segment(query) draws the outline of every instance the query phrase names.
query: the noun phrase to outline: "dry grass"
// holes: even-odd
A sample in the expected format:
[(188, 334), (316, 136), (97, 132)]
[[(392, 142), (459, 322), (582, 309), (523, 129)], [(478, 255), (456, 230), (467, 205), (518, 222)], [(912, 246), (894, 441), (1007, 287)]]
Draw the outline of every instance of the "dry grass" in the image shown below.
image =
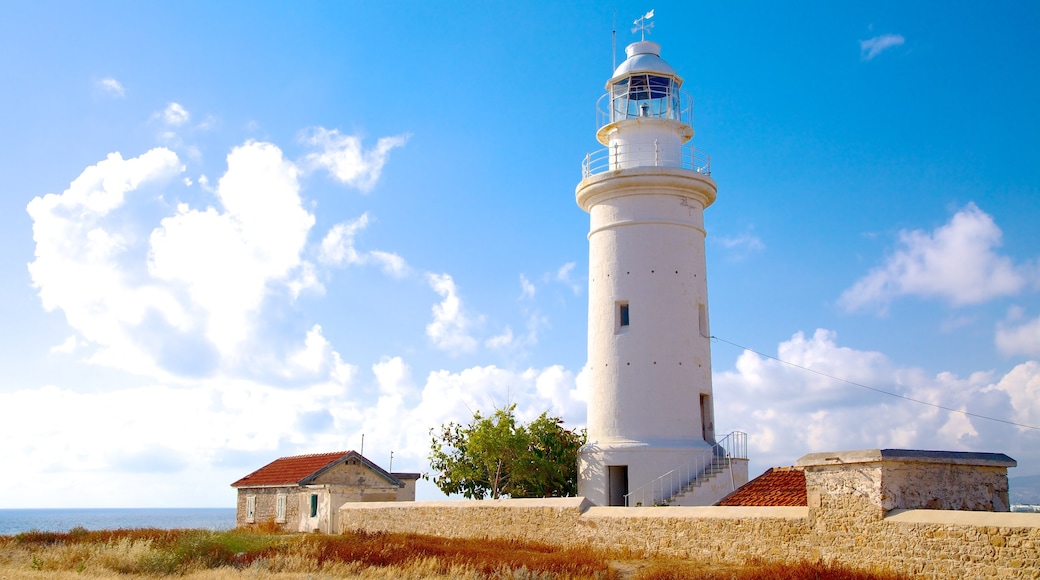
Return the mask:
[(299, 580), (325, 578), (395, 579), (400, 578), (450, 578), (536, 580), (563, 579), (619, 579), (656, 580), (689, 579), (720, 580), (784, 579), (841, 580), (897, 580), (896, 576), (868, 573), (811, 563), (790, 565), (760, 564), (732, 567), (662, 559), (642, 560), (633, 555), (598, 550), (554, 547), (537, 543), (488, 539), (454, 539), (419, 535), (350, 533), (341, 535), (291, 534), (252, 530), (225, 531), (136, 529), (93, 531), (77, 528), (66, 533), (30, 532), (12, 536), (0, 536), (0, 579), (142, 578), (174, 576), (202, 580), (241, 579)]
[(818, 562), (802, 562), (790, 564), (763, 563), (740, 566), (709, 566), (687, 562), (655, 562), (641, 569), (632, 577), (636, 580), (901, 580), (906, 577), (883, 571), (869, 571), (855, 570), (834, 565), (829, 565)]

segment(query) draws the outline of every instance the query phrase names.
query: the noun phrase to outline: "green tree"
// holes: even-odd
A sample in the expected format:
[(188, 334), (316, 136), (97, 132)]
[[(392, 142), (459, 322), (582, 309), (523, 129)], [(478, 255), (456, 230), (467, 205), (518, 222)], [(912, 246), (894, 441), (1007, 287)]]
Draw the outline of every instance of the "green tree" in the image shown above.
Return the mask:
[(577, 495), (579, 450), (586, 441), (585, 430), (567, 430), (561, 418), (549, 416), (547, 412), (543, 412), (538, 418), (525, 426), (526, 436), (526, 451), (522, 458), (523, 465), (516, 465), (517, 474), (512, 480), (509, 492), (512, 497), (563, 497)]
[(510, 497), (543, 497), (576, 495), (577, 491), (577, 473), (578, 451), (585, 441), (585, 431), (566, 430), (561, 419), (544, 413), (528, 425), (520, 424), (515, 418), (515, 403), (486, 417), (477, 411), (468, 425), (451, 422), (431, 431), (431, 451), (429, 457), (434, 483), (446, 494), (460, 494), (471, 499)]

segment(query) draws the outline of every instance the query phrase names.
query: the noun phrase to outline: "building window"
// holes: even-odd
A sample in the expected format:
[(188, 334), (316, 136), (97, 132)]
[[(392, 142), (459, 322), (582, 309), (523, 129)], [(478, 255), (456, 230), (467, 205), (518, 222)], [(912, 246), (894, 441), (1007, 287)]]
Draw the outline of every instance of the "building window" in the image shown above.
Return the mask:
[(620, 301), (616, 303), (617, 323), (617, 329), (620, 330), (624, 329), (630, 325), (630, 312), (629, 303), (626, 301)]
[(318, 494), (310, 494), (310, 517), (317, 517), (318, 513)]
[(251, 495), (246, 497), (246, 523), (255, 523), (256, 501), (256, 497)]
[(276, 508), (276, 523), (284, 523), (286, 519), (286, 494), (277, 494), (276, 499), (277, 499)]

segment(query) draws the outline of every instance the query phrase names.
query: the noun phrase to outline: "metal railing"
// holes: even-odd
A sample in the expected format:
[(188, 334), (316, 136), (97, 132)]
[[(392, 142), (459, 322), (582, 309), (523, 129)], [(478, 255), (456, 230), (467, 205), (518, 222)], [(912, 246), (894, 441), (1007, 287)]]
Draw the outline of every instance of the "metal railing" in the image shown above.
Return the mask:
[(694, 171), (707, 176), (711, 176), (710, 155), (689, 145), (681, 145), (678, 157), (671, 151), (663, 150), (655, 140), (652, 147), (631, 145), (623, 146), (617, 144), (587, 154), (582, 164), (583, 179), (607, 171), (639, 167), (674, 167)]
[(673, 469), (625, 496), (625, 506), (633, 507), (666, 505), (674, 496), (691, 488), (698, 483), (728, 468), (732, 459), (747, 459), (747, 433), (734, 431), (712, 446), (710, 453), (702, 453), (691, 461)]

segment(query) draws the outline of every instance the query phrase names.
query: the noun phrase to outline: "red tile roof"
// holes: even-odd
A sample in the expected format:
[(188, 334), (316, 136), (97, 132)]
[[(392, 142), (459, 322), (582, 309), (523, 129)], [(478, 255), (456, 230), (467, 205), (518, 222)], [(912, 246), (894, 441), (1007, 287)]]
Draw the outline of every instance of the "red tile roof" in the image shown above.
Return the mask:
[(295, 485), (329, 466), (353, 452), (349, 451), (293, 456), (280, 458), (231, 484), (232, 487), (245, 487), (269, 485)]
[(761, 475), (742, 486), (716, 504), (720, 506), (807, 506), (807, 496), (804, 472), (801, 468), (793, 467), (776, 467), (768, 470)]

